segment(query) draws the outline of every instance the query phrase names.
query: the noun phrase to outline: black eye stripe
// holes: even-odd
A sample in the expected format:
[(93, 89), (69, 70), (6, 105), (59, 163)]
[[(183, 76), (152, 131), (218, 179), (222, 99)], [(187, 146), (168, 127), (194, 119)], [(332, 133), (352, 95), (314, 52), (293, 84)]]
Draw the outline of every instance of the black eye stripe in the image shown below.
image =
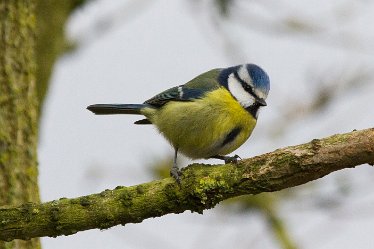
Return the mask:
[(256, 98), (258, 98), (258, 96), (254, 93), (253, 88), (240, 78), (237, 71), (234, 72), (234, 77), (240, 82), (243, 88), (253, 96)]

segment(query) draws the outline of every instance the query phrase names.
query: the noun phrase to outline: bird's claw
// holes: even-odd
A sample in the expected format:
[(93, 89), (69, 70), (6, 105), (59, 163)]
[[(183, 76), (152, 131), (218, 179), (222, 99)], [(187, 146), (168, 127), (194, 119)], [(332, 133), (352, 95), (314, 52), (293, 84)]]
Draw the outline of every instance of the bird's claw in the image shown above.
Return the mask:
[(232, 156), (225, 156), (224, 158), (225, 164), (232, 163), (236, 164), (238, 161), (239, 158), (241, 160), (240, 156), (236, 155)]
[(181, 180), (180, 176), (182, 176), (182, 172), (178, 169), (180, 168), (174, 167), (172, 167), (170, 172), (170, 176), (174, 178), (177, 182), (179, 185), (181, 182)]

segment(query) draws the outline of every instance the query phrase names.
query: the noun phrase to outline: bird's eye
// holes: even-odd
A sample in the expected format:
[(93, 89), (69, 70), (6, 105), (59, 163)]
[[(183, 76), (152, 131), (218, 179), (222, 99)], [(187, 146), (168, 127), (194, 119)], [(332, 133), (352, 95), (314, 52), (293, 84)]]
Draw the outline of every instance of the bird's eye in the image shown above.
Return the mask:
[(246, 86), (244, 87), (246, 91), (252, 91), (252, 87), (248, 85), (244, 85)]

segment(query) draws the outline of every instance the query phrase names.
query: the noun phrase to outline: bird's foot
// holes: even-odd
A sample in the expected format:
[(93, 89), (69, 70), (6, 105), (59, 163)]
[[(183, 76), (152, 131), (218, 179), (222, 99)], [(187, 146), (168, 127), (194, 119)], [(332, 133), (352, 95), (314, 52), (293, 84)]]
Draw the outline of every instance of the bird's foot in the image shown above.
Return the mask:
[(182, 176), (182, 172), (180, 171), (178, 167), (174, 167), (174, 165), (171, 169), (170, 174), (170, 176), (172, 176), (180, 186), (181, 180), (180, 176)]
[(225, 164), (231, 163), (236, 164), (238, 161), (238, 159), (241, 159), (240, 156), (236, 155), (232, 156), (227, 156), (217, 155), (212, 157), (213, 158), (220, 159), (225, 161)]
[(224, 156), (225, 165), (226, 164), (231, 163), (236, 164), (238, 161), (239, 158), (241, 160), (240, 156), (239, 156), (235, 154), (234, 156)]

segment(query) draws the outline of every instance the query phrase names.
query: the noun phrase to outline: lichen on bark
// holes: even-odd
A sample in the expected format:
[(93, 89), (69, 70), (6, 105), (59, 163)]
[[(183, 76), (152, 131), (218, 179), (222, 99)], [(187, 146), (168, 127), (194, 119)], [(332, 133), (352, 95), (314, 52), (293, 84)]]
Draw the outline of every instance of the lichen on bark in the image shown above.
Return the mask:
[[(37, 183), (37, 158), (36, 154), (37, 136), (37, 107), (35, 73), (35, 60), (34, 56), (35, 38), (35, 17), (34, 13), (35, 5), (34, 1), (30, 1), (13, 0), (11, 1), (1, 1), (0, 7), (0, 110), (0, 206), (11, 205), (18, 205), (30, 201), (39, 203), (39, 193)], [(0, 248), (40, 248), (40, 244), (38, 238), (27, 241), (15, 240), (8, 243), (4, 242), (0, 242)]]
[(81, 231), (95, 228), (104, 229), (117, 225), (125, 225), (129, 223), (138, 223), (146, 219), (173, 213), (181, 213), (187, 210), (200, 213), (204, 210), (213, 207), (222, 200), (241, 195), (277, 191), (286, 188), (299, 185), (322, 177), (337, 170), (354, 167), (366, 163), (374, 162), (374, 128), (336, 135), (295, 146), (291, 146), (251, 158), (242, 160), (237, 164), (213, 165), (193, 164), (182, 170), (181, 184), (177, 183), (172, 177), (128, 187), (119, 186), (113, 190), (106, 190), (100, 193), (71, 199), (64, 198), (43, 204), (29, 203), (16, 207), (0, 208), (0, 221), (5, 221), (0, 223), (0, 239), (7, 240), (44, 236), (51, 236), (68, 235)]

